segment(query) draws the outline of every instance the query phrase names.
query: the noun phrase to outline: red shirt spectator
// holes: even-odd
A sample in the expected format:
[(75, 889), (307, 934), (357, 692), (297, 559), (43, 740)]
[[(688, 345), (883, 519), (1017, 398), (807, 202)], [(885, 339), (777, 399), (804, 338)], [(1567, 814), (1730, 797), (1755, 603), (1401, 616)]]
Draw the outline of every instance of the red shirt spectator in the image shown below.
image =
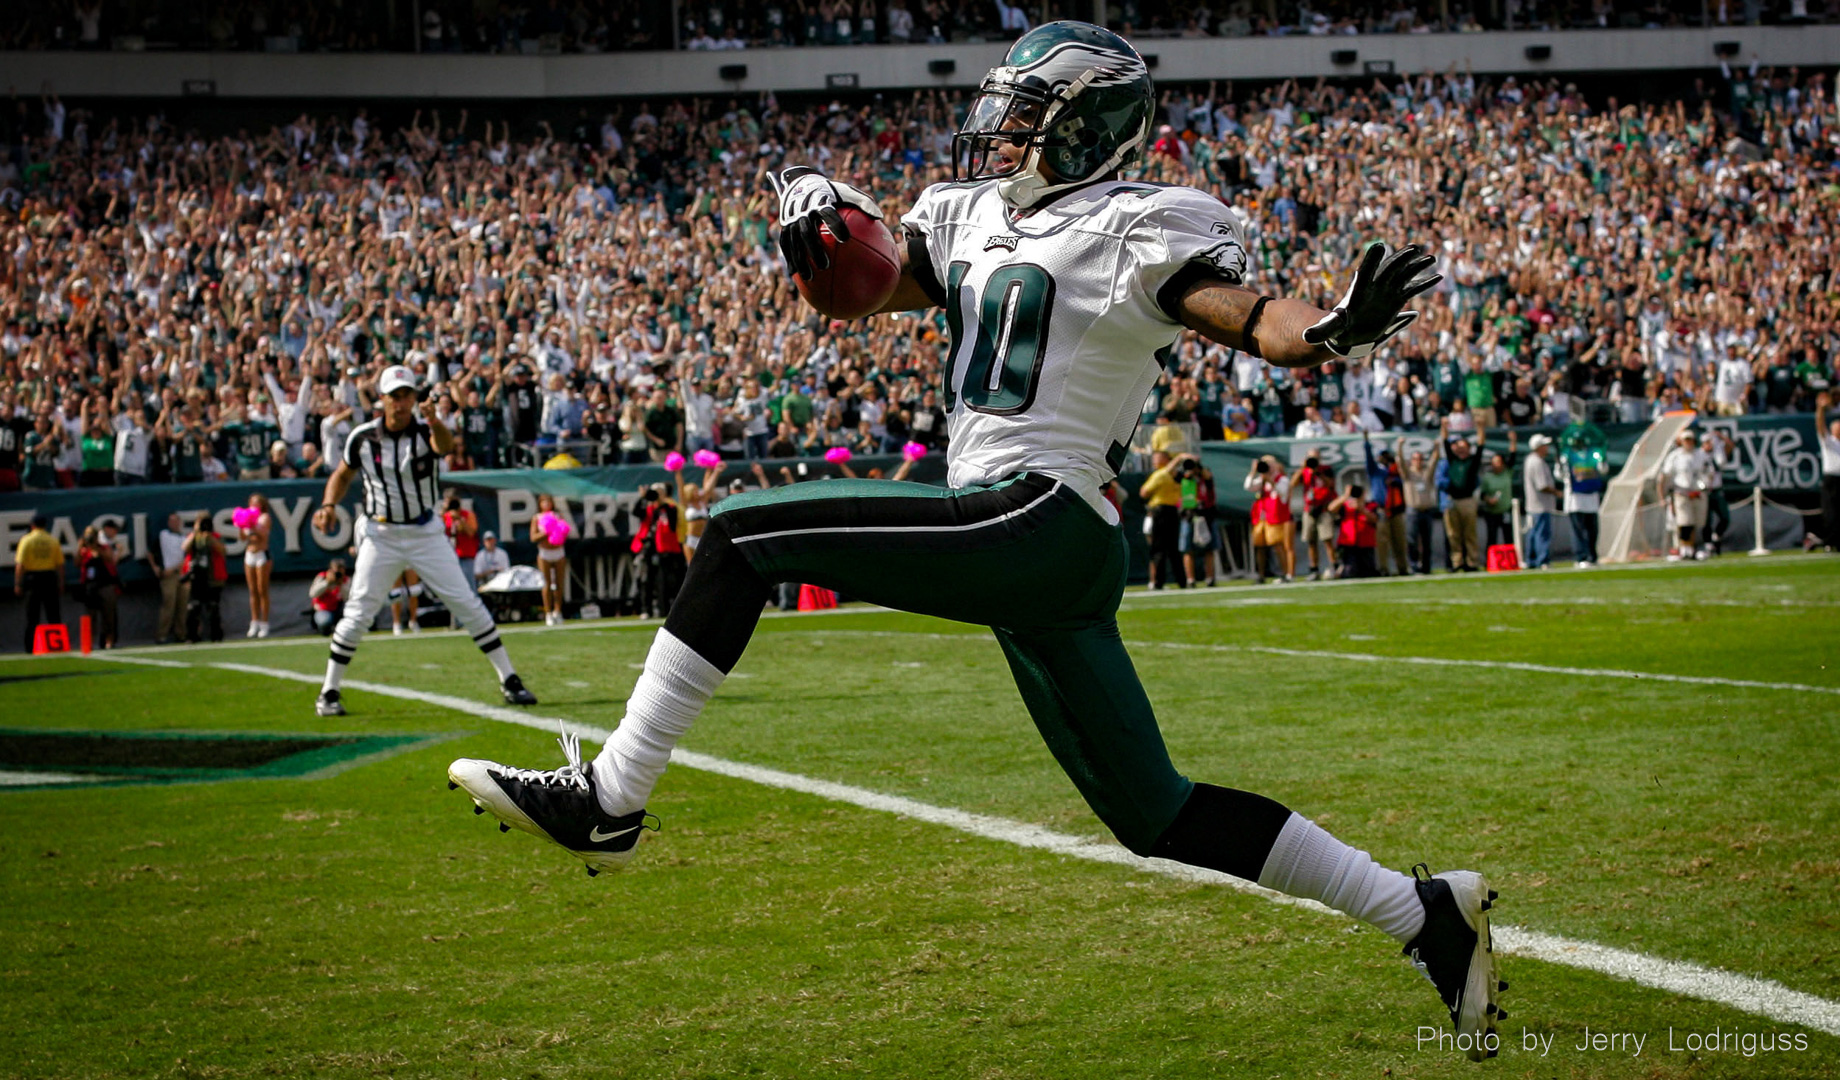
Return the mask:
[(451, 500), (442, 515), (445, 531), (459, 559), (470, 560), (479, 552), (478, 523), (476, 514)]
[(1377, 532), (1375, 524), (1376, 503), (1349, 500), (1344, 501), (1340, 509), (1340, 520), (1337, 543), (1341, 546), (1363, 548), (1373, 548), (1377, 546)]

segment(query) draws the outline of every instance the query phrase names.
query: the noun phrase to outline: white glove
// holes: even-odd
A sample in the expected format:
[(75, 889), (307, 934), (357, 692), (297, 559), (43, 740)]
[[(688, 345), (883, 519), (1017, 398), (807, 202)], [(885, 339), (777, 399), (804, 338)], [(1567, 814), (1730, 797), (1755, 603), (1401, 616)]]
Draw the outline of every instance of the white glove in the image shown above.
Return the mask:
[(849, 232), (839, 211), (839, 206), (850, 206), (878, 220), (883, 219), (882, 211), (869, 195), (849, 185), (835, 182), (808, 166), (794, 166), (770, 178), (780, 199), (779, 220), (780, 231), (779, 244), (789, 267), (795, 275), (809, 279), (813, 271), (829, 268), (830, 258), (818, 230), (821, 223), (840, 243), (849, 240)]

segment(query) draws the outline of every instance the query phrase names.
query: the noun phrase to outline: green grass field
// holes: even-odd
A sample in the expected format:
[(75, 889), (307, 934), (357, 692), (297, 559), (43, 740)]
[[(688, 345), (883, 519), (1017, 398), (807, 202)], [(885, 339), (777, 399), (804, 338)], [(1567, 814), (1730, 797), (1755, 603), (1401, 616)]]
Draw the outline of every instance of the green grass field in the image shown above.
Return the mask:
[[(326, 658), (319, 639), (132, 653), (189, 667), (24, 659), (0, 664), (1, 728), (406, 736), (401, 745), (300, 776), (104, 786), (73, 784), (0, 790), (0, 965), (11, 1013), (0, 1035), (0, 1077), (813, 1077), (1834, 1077), (1840, 1063), (1840, 560), (1782, 557), (1653, 570), (1129, 595), (1120, 619), (1179, 766), (1193, 777), (1270, 793), (1392, 865), (1483, 868), (1503, 892), (1502, 923), (1778, 983), (1825, 1001), (1802, 1025), (1541, 960), (1507, 956), (1503, 1056), (1480, 1066), (1419, 1039), (1444, 1018), (1431, 990), (1377, 931), (1225, 889), (1015, 846), (913, 819), (685, 767), (668, 772), (651, 808), (664, 822), (625, 873), (599, 877), (522, 833), (501, 834), (443, 781), (450, 758), (476, 755), (547, 769), (562, 759), (546, 734), (437, 705), (351, 689), (349, 719), (315, 719), (311, 685), (209, 666), (228, 662), (318, 677)], [(700, 753), (1105, 841), (1105, 835), (1039, 742), (988, 633), (959, 624), (849, 608), (842, 614), (766, 619), (747, 656), (684, 745)], [(653, 631), (613, 621), (506, 635), (544, 716), (614, 727)], [(350, 678), (497, 704), (490, 670), (462, 634), (368, 639)], [(1692, 1032), (1771, 1034), (1802, 1047), (1765, 1053), (1670, 1051)], [(1774, 687), (1414, 662), (1418, 657), (1717, 678)], [(1587, 1032), (1641, 1034), (1643, 1049), (1576, 1050)]]

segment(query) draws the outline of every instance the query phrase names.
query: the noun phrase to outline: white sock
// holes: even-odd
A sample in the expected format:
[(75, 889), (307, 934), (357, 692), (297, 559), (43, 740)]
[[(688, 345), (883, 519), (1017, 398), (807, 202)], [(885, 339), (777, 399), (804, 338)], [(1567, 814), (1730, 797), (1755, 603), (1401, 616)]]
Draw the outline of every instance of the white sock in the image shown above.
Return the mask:
[(328, 691), (339, 689), (346, 665), (342, 664), (335, 660), (329, 660), (326, 675), (322, 687), (322, 693)]
[(508, 650), (501, 646), (491, 650), (485, 654), (497, 672), (501, 683), (516, 673), (508, 654)]
[(724, 674), (667, 630), (659, 629), (628, 702), (626, 715), (593, 763), (599, 798), (605, 811), (618, 817), (643, 809), (675, 746), (724, 679)]
[(1306, 818), (1293, 811), (1274, 844), (1259, 875), (1259, 884), (1293, 896), (1310, 898), (1373, 925), (1405, 944), (1417, 936), (1424, 923), (1424, 910), (1411, 876), (1379, 866), (1367, 853), (1344, 844)]

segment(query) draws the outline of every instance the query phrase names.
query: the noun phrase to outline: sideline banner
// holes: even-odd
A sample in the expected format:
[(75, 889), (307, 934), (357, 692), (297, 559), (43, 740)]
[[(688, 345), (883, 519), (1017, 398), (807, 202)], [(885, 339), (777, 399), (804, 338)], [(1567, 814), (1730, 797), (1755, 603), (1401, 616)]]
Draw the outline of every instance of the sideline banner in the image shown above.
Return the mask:
[[(173, 511), (188, 524), (201, 512), (210, 513), (237, 571), (243, 549), (230, 515), (258, 490), (269, 498), (277, 521), (270, 551), (279, 574), (318, 573), (332, 557), (348, 553), (357, 492), (350, 492), (333, 533), (321, 533), (309, 520), (325, 488), (322, 480), (298, 480), (97, 488), (0, 496), (0, 569), (12, 569), (15, 548), (36, 513), (49, 516), (71, 562), (84, 528), (110, 520), (118, 521), (131, 545), (132, 559), (122, 565), (123, 578), (132, 581), (151, 577), (144, 556)], [(629, 511), (641, 486), (671, 481), (671, 475), (655, 464), (562, 470), (495, 470), (448, 474), (441, 479), (478, 515), (481, 530), (495, 531), (516, 563), (535, 559), (527, 532), (538, 493), (554, 495), (580, 541), (605, 544), (630, 536)], [(1811, 414), (1702, 418), (1699, 426), (1730, 433), (1736, 450), (1724, 478), (1736, 498), (1758, 485), (1773, 493), (1817, 491), (1820, 480), (1820, 457)], [(1215, 474), (1218, 507), (1231, 515), (1249, 515), (1252, 498), (1240, 484), (1259, 456), (1272, 453), (1293, 470), (1315, 452), (1345, 480), (1365, 472), (1360, 437), (1340, 436), (1303, 441), (1288, 438), (1202, 444), (1201, 458)], [(1610, 469), (1616, 473), (1647, 425), (1606, 425)], [(838, 467), (820, 459), (761, 461), (773, 483), (785, 482), (781, 470), (804, 467), (809, 481), (840, 475)], [(1401, 443), (1403, 453), (1433, 449), (1434, 433), (1387, 433), (1375, 439), (1376, 449)], [(944, 484), (945, 463), (934, 453), (917, 462), (909, 477), (921, 483)], [(902, 462), (898, 455), (858, 456), (849, 464), (859, 477), (876, 468), (890, 475)], [(1142, 476), (1121, 477), (1127, 520), (1142, 515), (1134, 497)], [(752, 482), (752, 462), (725, 463), (720, 485), (738, 478)], [(1505, 449), (1506, 431), (1492, 432), (1487, 449)], [(701, 469), (686, 467), (686, 481), (701, 482)], [(1522, 454), (1534, 429), (1521, 431)]]
[[(1724, 475), (1727, 492), (1740, 498), (1758, 485), (1771, 494), (1819, 490), (1821, 466), (1812, 413), (1721, 418), (1700, 417), (1698, 428), (1725, 432), (1731, 436), (1735, 449)], [(1336, 471), (1340, 482), (1364, 476), (1365, 462), (1361, 437), (1336, 436), (1313, 440), (1278, 438), (1202, 444), (1199, 456), (1214, 474), (1218, 507), (1236, 514), (1249, 516), (1253, 497), (1241, 484), (1259, 457), (1271, 453), (1295, 472), (1312, 453)], [(1608, 439), (1608, 465), (1614, 476), (1648, 425), (1616, 424), (1599, 426)], [(1388, 432), (1372, 437), (1375, 450), (1397, 446), (1405, 457), (1418, 450), (1430, 455), (1436, 441), (1436, 432)], [(1490, 430), (1484, 452), (1506, 450), (1506, 428)], [(1519, 429), (1519, 458), (1524, 460), (1529, 439), (1537, 430), (1556, 435), (1557, 429)]]
[[(270, 548), (277, 574), (318, 573), (333, 556), (348, 556), (361, 488), (356, 481), (340, 509), (338, 528), (323, 534), (310, 520), (325, 490), (323, 479), (132, 486), (0, 495), (0, 570), (13, 568), (15, 548), (37, 513), (52, 518), (52, 532), (65, 547), (68, 575), (74, 578), (76, 549), (85, 527), (116, 521), (131, 545), (131, 559), (121, 565), (123, 579), (132, 581), (152, 578), (145, 556), (172, 512), (179, 513), (187, 531), (199, 513), (211, 513), (216, 532), (224, 539), (233, 577), (239, 573), (243, 544), (232, 521), (232, 513), (258, 491), (269, 498), (275, 521)], [(550, 494), (574, 527), (573, 539), (603, 546), (631, 536), (630, 510), (643, 486), (672, 482), (672, 475), (656, 464), (560, 470), (491, 470), (445, 474), (441, 479), (442, 491), (453, 490), (478, 517), (481, 531), (494, 531), (516, 564), (534, 561), (528, 530), (539, 494)], [(815, 481), (842, 475), (839, 467), (822, 459), (760, 461), (771, 482), (784, 484), (783, 467), (797, 480)], [(891, 475), (903, 462), (899, 455), (863, 455), (848, 463), (857, 476), (867, 476), (872, 468)], [(917, 461), (908, 478), (921, 483), (944, 484), (944, 457), (934, 453)], [(737, 478), (755, 484), (750, 461), (725, 463), (718, 491)], [(685, 483), (699, 484), (704, 476), (701, 467), (686, 466)]]

